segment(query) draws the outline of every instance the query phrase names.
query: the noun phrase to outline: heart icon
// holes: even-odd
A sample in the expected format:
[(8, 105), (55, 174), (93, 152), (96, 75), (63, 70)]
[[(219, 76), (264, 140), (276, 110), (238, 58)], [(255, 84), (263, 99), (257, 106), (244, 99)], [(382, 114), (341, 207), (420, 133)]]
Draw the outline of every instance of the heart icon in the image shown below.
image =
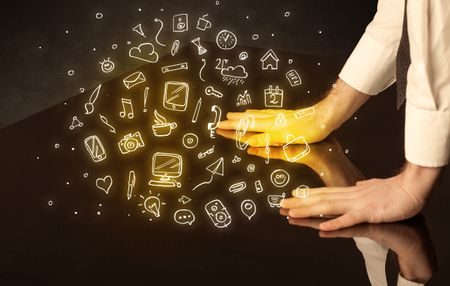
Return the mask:
[(113, 183), (113, 180), (111, 176), (109, 175), (108, 175), (102, 178), (98, 178), (96, 181), (96, 185), (99, 189), (104, 191), (107, 195)]

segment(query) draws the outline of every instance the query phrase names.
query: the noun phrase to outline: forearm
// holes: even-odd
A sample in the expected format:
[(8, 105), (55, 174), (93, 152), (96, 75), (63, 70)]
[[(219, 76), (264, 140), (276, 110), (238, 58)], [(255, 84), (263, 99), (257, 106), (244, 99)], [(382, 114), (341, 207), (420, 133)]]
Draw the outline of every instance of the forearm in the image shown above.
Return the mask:
[(338, 79), (332, 89), (328, 93), (324, 99), (315, 105), (316, 111), (323, 119), (325, 127), (331, 132), (337, 129), (355, 113), (370, 97), (370, 96), (355, 89), (340, 79)]

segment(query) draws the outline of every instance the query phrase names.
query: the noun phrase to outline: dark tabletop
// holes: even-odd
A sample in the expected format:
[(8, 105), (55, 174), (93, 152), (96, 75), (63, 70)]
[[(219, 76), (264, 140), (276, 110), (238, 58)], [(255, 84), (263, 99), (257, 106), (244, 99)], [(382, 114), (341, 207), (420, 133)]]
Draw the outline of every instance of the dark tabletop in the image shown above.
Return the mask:
[[(271, 85), (284, 89), (284, 109), (291, 109), (310, 106), (319, 100), (336, 78), (344, 60), (275, 51), (280, 60), (278, 71), (262, 71), (260, 59), (268, 50), (237, 46), (233, 52), (220, 51), (214, 43), (205, 43), (208, 53), (200, 57), (192, 44), (182, 47), (176, 56), (162, 55), (157, 63), (145, 65), (102, 84), (93, 114), (86, 115), (84, 106), (94, 89), (87, 91), (0, 131), (2, 234), (0, 240), (0, 278), (4, 285), (125, 285), (221, 284), (252, 285), (258, 283), (285, 283), (301, 285), (370, 285), (364, 259), (352, 238), (323, 239), (315, 229), (290, 225), (268, 201), (268, 196), (287, 195), (299, 185), (313, 187), (350, 185), (359, 179), (393, 175), (403, 165), (403, 110), (396, 111), (394, 88), (389, 89), (371, 100), (325, 142), (310, 145), (310, 152), (305, 159), (292, 163), (273, 157), (267, 165), (264, 158), (249, 155), (237, 148), (235, 142), (216, 135), (212, 138), (207, 124), (214, 120), (213, 105), (220, 106), (223, 120), (226, 112), (250, 108), (264, 108), (264, 90)], [(418, 241), (426, 241), (426, 251), (436, 254), (439, 269), (432, 280), (438, 285), (447, 281), (450, 233), (447, 220), (450, 182), (447, 170), (425, 209), (422, 218), (396, 225), (393, 229), (420, 229)], [(181, 155), (183, 172), (177, 180), (182, 187), (162, 188), (148, 185), (152, 175), (152, 157), (158, 152)], [(189, 83), (189, 96), (186, 112), (172, 111), (163, 106), (164, 83), (170, 80)], [(244, 65), (249, 74), (243, 85), (226, 85), (216, 68), (215, 58), (226, 57), (231, 65)], [(221, 200), (232, 222), (225, 228), (215, 227), (204, 206), (214, 200)], [(93, 162), (83, 141), (90, 135), (98, 135), (108, 156), (103, 161)], [(176, 122), (177, 126), (168, 137), (156, 137), (153, 132), (155, 109), (170, 122)], [(124, 136), (139, 131), (145, 146), (127, 154), (122, 154), (118, 144)], [(197, 184), (209, 180), (212, 174), (205, 168), (223, 157), (224, 175), (215, 172), (211, 183), (192, 191)], [(175, 223), (174, 214), (179, 209), (188, 209), (196, 216), (192, 225)], [(281, 168), (290, 175), (290, 181), (284, 187), (276, 187), (271, 180), (271, 173)], [(128, 90), (122, 80), (136, 71), (142, 72), (147, 81)], [(122, 98), (132, 99), (134, 109), (134, 119), (121, 118)], [(187, 61), (190, 69), (162, 74), (160, 68), (166, 65)], [(291, 87), (284, 74), (292, 69), (297, 70), (303, 80), (301, 86)], [(241, 210), (241, 203), (248, 198), (255, 203), (256, 212), (250, 221)], [(183, 135), (195, 132), (200, 143), (192, 150), (183, 146)], [(96, 180), (109, 175), (114, 180), (108, 193), (96, 187)], [(245, 89), (252, 97), (252, 105), (236, 107), (236, 99)], [(145, 203), (150, 196), (159, 203), (159, 218), (147, 209)], [(136, 181), (131, 198), (127, 199), (128, 178), (131, 170), (135, 171)], [(224, 94), (222, 98), (205, 95), (206, 86), (213, 86)], [(229, 186), (244, 181), (247, 188), (237, 193), (230, 193)], [(199, 98), (202, 104), (197, 122), (192, 124), (191, 118)], [(202, 57), (208, 63), (204, 71), (206, 82), (199, 80), (198, 71), (202, 66)], [(99, 119), (102, 114), (116, 130), (116, 135)], [(147, 113), (143, 112), (143, 96), (148, 86)], [(70, 130), (75, 115), (84, 125)], [(214, 146), (214, 152), (201, 159), (197, 155)], [(244, 61), (238, 58), (240, 51), (247, 51), (250, 57)], [(264, 190), (257, 193), (254, 182), (259, 180)], [(178, 200), (184, 195), (192, 200), (184, 204)], [(271, 152), (281, 154), (282, 149), (274, 147)], [(110, 182), (106, 179), (98, 184), (104, 187)], [(237, 163), (232, 162), (235, 155), (242, 159)]]

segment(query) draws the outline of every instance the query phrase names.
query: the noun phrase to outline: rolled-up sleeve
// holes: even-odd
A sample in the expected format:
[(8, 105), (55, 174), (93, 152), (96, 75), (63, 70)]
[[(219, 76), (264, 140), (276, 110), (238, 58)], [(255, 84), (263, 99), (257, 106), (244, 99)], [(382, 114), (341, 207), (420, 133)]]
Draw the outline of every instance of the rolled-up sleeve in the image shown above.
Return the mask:
[(396, 56), (401, 36), (404, 10), (404, 0), (379, 0), (377, 8), (377, 12), (373, 20), (367, 27), (365, 32), (344, 66), (339, 75), (342, 80), (359, 91), (371, 95), (376, 95), (394, 83), (396, 79), (395, 75), (396, 61)]
[(407, 79), (405, 133), (405, 154), (408, 161), (417, 165), (429, 167), (440, 167), (448, 164), (450, 151), (450, 0), (425, 0), (409, 2), (407, 7), (408, 17), (408, 35), (410, 40), (411, 64)]

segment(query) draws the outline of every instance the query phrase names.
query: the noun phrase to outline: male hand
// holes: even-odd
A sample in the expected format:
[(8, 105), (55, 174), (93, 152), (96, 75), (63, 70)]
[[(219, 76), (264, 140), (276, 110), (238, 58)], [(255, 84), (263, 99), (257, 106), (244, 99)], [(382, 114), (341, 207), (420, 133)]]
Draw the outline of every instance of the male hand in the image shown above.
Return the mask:
[[(239, 123), (241, 119), (245, 117), (255, 120), (245, 127), (249, 127), (244, 131), (253, 133), (238, 140), (243, 140), (252, 147), (281, 146), (288, 142), (296, 144), (313, 143), (318, 142), (324, 139), (333, 131), (338, 128), (363, 104), (369, 99), (368, 95), (358, 91), (339, 79), (333, 86), (324, 99), (313, 106), (306, 108), (294, 110), (275, 110), (271, 109), (261, 110), (248, 110), (244, 112), (231, 112), (227, 114), (227, 120), (220, 122), (217, 131), (234, 131), (240, 129)], [(291, 142), (290, 141), (301, 136), (302, 139)]]
[(241, 139), (242, 141), (245, 137), (245, 142), (252, 147), (263, 147), (267, 145), (272, 146), (282, 146), (292, 139), (302, 136), (304, 138), (298, 142), (292, 142), (299, 144), (319, 142), (326, 138), (330, 133), (333, 130), (327, 126), (327, 115), (322, 114), (320, 110), (316, 110), (313, 106), (309, 108), (294, 110), (247, 110), (244, 112), (231, 112), (227, 113), (227, 120), (219, 123), (219, 131), (231, 131), (238, 130), (241, 118), (246, 117), (252, 120), (246, 129), (250, 134)]
[(441, 168), (427, 168), (407, 163), (405, 168), (399, 175), (386, 179), (374, 179), (358, 182), (355, 187), (335, 188), (323, 188), (311, 189), (309, 196), (305, 199), (295, 197), (297, 191), (293, 191), (294, 198), (285, 199), (281, 204), (282, 214), (294, 218), (301, 218), (327, 216), (339, 216), (319, 225), (320, 229), (324, 231), (331, 231), (351, 226), (362, 222), (377, 223), (400, 221), (412, 217), (420, 212), (431, 192), (432, 188), (440, 173)]

